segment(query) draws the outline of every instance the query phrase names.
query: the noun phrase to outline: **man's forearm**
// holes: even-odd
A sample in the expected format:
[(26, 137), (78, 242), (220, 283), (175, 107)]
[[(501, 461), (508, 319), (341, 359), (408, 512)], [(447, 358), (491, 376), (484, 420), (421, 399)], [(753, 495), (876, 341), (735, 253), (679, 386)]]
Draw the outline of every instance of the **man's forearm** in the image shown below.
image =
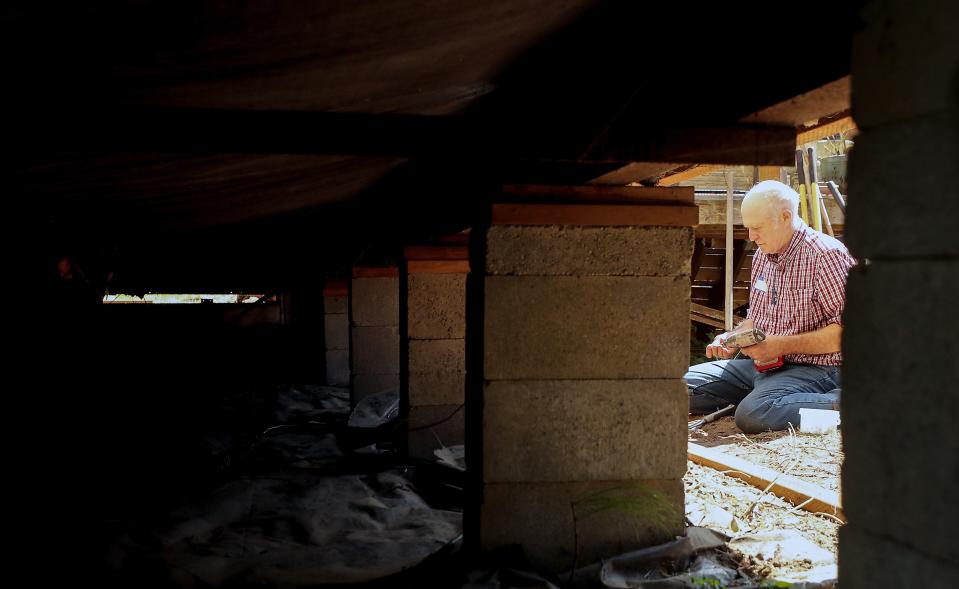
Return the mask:
[(825, 327), (815, 331), (799, 334), (779, 337), (782, 354), (809, 354), (814, 355), (840, 352), (842, 328), (839, 324), (830, 324)]

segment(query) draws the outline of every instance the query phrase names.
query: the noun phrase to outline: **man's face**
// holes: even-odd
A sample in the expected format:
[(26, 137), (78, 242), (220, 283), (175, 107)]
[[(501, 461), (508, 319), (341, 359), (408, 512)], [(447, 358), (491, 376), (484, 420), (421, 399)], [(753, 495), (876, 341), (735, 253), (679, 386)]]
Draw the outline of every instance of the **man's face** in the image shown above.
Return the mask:
[(793, 234), (791, 215), (785, 211), (777, 215), (769, 212), (768, 208), (761, 206), (743, 206), (742, 211), (743, 224), (748, 231), (750, 241), (754, 241), (763, 252), (769, 254), (776, 254), (785, 248)]

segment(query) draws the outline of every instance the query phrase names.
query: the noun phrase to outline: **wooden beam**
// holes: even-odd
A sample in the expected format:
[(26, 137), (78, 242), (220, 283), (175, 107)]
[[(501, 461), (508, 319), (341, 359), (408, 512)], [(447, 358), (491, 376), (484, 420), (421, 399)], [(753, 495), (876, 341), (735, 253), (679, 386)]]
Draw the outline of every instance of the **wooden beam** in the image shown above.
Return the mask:
[(723, 168), (725, 166), (719, 165), (694, 165), (686, 169), (663, 177), (655, 184), (658, 186), (671, 186), (688, 180)]
[(538, 132), (517, 138), (515, 129), (478, 117), (392, 113), (282, 111), (118, 106), (90, 111), (59, 111), (37, 120), (23, 146), (24, 153), (96, 150), (131, 152), (197, 154), (287, 154), (389, 156), (400, 157), (433, 156), (444, 158), (488, 157), (494, 153), (499, 159), (621, 166), (637, 161), (764, 165), (788, 165), (794, 148), (795, 128), (787, 126), (734, 124), (714, 127), (623, 126), (612, 129), (599, 141), (546, 142)]
[(571, 225), (596, 226), (696, 226), (699, 215), (697, 206), (631, 205), (580, 205), (570, 204), (548, 205), (506, 204), (494, 204), (492, 208), (492, 225)]
[(410, 260), (407, 264), (407, 271), (411, 274), (422, 273), (445, 274), (466, 274), (470, 272), (469, 260)]
[(770, 491), (798, 506), (810, 499), (802, 508), (813, 513), (823, 513), (834, 516), (845, 521), (840, 498), (838, 493), (811, 484), (789, 475), (780, 473), (772, 469), (731, 456), (713, 448), (708, 448), (692, 443), (688, 443), (688, 457), (692, 462), (715, 469), (731, 477), (739, 479), (757, 488), (764, 489), (772, 483)]
[(780, 102), (744, 117), (739, 121), (745, 123), (757, 123), (777, 125), (790, 125), (794, 127), (799, 127), (809, 121), (815, 121), (836, 113), (842, 112), (850, 109), (851, 101), (851, 76), (845, 76), (841, 78), (804, 93)]
[(580, 186), (520, 185), (505, 185), (502, 190), (502, 195), (524, 201), (548, 201), (552, 203), (631, 204), (679, 204), (694, 205), (695, 189), (691, 187), (679, 187), (603, 186), (584, 185)]
[(683, 164), (677, 163), (651, 162), (633, 162), (588, 181), (589, 185), (609, 185), (624, 186), (633, 183), (638, 183), (659, 177), (679, 167), (683, 167)]
[(855, 122), (851, 116), (844, 116), (844, 117), (812, 126), (798, 129), (796, 142), (797, 147), (812, 142), (817, 141), (825, 137), (833, 134), (846, 132), (856, 128)]
[(409, 260), (468, 260), (468, 247), (442, 246), (409, 246), (404, 248), (404, 259)]
[(348, 293), (348, 283), (346, 279), (342, 278), (327, 278), (325, 281), (323, 291), (323, 296), (346, 296)]
[(395, 277), (399, 275), (399, 271), (397, 267), (393, 266), (356, 266), (352, 268), (352, 278), (359, 278), (388, 277)]

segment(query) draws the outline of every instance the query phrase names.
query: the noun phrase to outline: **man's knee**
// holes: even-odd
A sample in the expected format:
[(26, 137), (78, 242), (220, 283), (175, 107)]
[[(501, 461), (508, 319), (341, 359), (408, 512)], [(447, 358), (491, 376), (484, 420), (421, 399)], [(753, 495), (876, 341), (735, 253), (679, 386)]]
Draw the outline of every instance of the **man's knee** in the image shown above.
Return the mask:
[[(745, 433), (752, 434), (786, 429), (791, 421), (788, 411), (777, 410), (769, 400), (758, 400), (747, 397), (737, 406), (735, 414), (735, 421), (738, 428)], [(798, 426), (798, 421), (794, 424)]]

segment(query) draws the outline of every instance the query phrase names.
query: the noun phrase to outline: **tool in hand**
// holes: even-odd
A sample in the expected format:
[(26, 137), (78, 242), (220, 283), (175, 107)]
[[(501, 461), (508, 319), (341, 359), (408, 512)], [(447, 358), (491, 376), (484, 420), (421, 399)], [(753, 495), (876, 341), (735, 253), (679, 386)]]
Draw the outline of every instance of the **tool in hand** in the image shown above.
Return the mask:
[(694, 430), (723, 416), (731, 412), (735, 409), (735, 405), (731, 404), (702, 418), (689, 422), (688, 427), (689, 430)]
[[(743, 348), (751, 346), (766, 340), (766, 334), (759, 328), (752, 327), (747, 329), (730, 332), (722, 342), (725, 347)], [(755, 367), (758, 372), (763, 372), (780, 368), (784, 363), (784, 357), (780, 356), (775, 360), (763, 363), (754, 360)]]

